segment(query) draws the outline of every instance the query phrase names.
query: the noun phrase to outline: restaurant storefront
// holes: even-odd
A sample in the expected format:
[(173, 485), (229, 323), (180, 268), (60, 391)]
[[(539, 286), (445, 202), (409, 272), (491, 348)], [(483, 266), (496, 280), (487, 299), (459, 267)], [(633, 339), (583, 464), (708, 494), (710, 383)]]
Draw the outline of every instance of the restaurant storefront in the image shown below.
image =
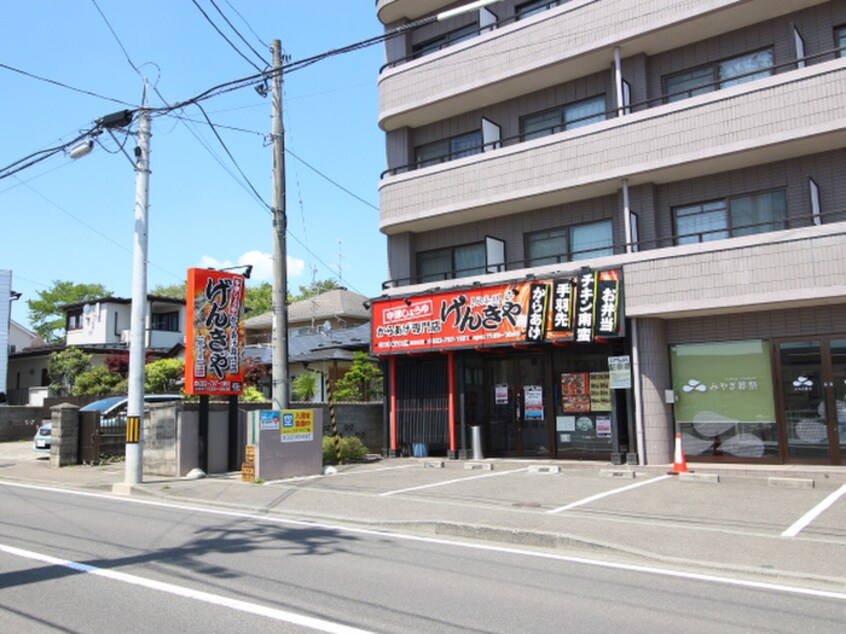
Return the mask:
[(454, 458), (469, 456), (475, 426), (485, 457), (523, 457), (616, 460), (633, 450), (630, 359), (623, 312), (623, 281), (620, 269), (598, 270), (584, 269), (572, 276), (429, 292), (412, 296), (373, 300), (372, 352), (384, 361), (387, 379), (387, 433), (390, 455), (442, 455)]

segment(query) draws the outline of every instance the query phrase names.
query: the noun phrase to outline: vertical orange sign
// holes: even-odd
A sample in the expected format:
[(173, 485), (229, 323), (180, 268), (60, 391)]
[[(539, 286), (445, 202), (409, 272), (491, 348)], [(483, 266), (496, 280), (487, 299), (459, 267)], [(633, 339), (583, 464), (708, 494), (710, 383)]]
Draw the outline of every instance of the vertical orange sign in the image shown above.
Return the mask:
[(243, 390), (243, 372), (241, 358), (244, 342), (243, 315), (243, 305), (245, 293), (245, 279), (242, 275), (203, 269), (189, 269), (187, 288), (187, 317), (185, 383), (185, 393), (193, 395), (226, 395), (241, 394)]

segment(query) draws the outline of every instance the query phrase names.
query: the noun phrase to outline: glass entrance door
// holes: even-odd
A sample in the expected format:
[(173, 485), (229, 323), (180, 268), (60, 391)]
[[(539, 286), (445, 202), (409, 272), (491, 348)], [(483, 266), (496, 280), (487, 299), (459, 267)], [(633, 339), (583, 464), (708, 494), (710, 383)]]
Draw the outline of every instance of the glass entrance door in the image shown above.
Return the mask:
[(790, 462), (841, 463), (846, 455), (843, 450), (846, 443), (846, 350), (846, 339), (814, 340), (780, 342), (778, 346), (779, 368), (783, 406), (783, 436), (785, 440), (786, 459)]
[(545, 356), (531, 356), (490, 360), (487, 364), (490, 421), (488, 445), (494, 455), (511, 456), (551, 456), (550, 430), (549, 421), (551, 416), (547, 372), (548, 361)]

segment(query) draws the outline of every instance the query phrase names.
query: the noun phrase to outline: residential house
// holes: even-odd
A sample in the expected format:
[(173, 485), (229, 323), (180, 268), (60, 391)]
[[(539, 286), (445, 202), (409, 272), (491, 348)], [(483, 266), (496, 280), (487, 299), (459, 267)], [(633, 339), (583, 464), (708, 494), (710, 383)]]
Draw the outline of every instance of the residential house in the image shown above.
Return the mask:
[[(43, 345), (36, 344), (20, 349), (9, 355), (9, 393), (16, 403), (40, 404), (47, 395), (49, 386), (48, 365), (51, 354), (73, 346), (92, 356), (92, 366), (102, 365), (107, 357), (114, 354), (128, 352), (131, 309), (131, 300), (117, 297), (105, 297), (64, 306), (66, 325), (65, 341), (61, 344)], [(148, 354), (158, 357), (182, 356), (184, 349), (185, 323), (185, 300), (148, 295), (147, 318), (145, 343)]]
[[(290, 384), (298, 375), (308, 372), (317, 373), (318, 383), (313, 402), (325, 402), (327, 397), (327, 384), (343, 376), (352, 364), (354, 351), (368, 351), (370, 342), (369, 310), (365, 306), (368, 298), (343, 288), (338, 288), (288, 305), (288, 368)], [(269, 369), (272, 364), (271, 331), (272, 313), (266, 313), (245, 320), (246, 345), (243, 356), (255, 358)], [(270, 397), (270, 384), (269, 380), (264, 391)]]
[(376, 12), (386, 28), (386, 62), (379, 77), (379, 124), (386, 134), (387, 169), (381, 181), (380, 228), (388, 237), (389, 280), (373, 303), (373, 352), (384, 358), (390, 381), (389, 431), (392, 452), (409, 443), (426, 443), (452, 457), (467, 451), (470, 426), (477, 426), (487, 455), (671, 463), (679, 445), (691, 461), (846, 464), (846, 178), (846, 0), (501, 0), (462, 14), (454, 0), (376, 0)]

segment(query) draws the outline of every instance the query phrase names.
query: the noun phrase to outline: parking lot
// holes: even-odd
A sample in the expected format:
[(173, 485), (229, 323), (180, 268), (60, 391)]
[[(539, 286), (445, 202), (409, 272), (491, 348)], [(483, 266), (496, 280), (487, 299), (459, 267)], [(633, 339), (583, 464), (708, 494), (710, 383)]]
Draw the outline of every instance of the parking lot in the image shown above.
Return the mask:
[[(846, 475), (840, 467), (799, 474), (790, 469), (767, 469), (750, 475), (749, 470), (723, 469), (716, 484), (715, 478), (684, 481), (657, 467), (630, 468), (599, 464), (493, 460), (478, 462), (407, 459), (392, 459), (338, 467), (337, 475), (320, 475), (255, 484), (242, 482), (239, 473), (194, 480), (146, 477), (138, 492), (175, 502), (239, 509), (312, 521), (519, 544), (525, 547), (557, 548), (615, 558), (727, 570), (753, 575), (776, 575), (806, 579), (815, 584), (846, 586)], [(123, 465), (52, 468), (44, 455), (32, 453), (30, 443), (4, 443), (0, 445), (0, 478), (104, 490), (123, 479)]]

